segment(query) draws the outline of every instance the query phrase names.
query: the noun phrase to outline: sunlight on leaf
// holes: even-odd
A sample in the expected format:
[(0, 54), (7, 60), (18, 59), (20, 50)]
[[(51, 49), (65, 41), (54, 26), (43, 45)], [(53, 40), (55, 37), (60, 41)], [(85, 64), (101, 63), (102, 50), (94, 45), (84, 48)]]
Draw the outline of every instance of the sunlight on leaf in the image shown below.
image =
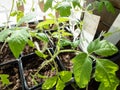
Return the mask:
[(11, 84), (10, 83), (9, 78), (8, 80), (9, 75), (5, 74), (0, 74), (0, 81), (1, 81), (3, 86)]
[(11, 35), (9, 34), (13, 32), (9, 29), (5, 29), (7, 30), (2, 30), (0, 33), (0, 42), (1, 42), (5, 41), (8, 36), (9, 35)]
[(53, 0), (47, 0), (45, 4), (44, 5), (44, 12), (46, 12), (50, 7), (51, 9), (52, 5)]
[(29, 13), (24, 16), (18, 21), (17, 26), (22, 25), (20, 24), (26, 23), (33, 19), (34, 17), (35, 19), (35, 14), (31, 13)]
[(59, 17), (58, 20), (59, 23), (66, 22), (70, 19), (67, 17)]
[(21, 28), (21, 30), (17, 30), (12, 32), (10, 37), (7, 39), (8, 43), (9, 46), (12, 52), (17, 59), (24, 48), (28, 40), (29, 34), (26, 30), (27, 29)]
[(65, 17), (63, 16), (68, 16), (72, 13), (70, 13), (71, 6), (69, 2), (63, 1), (65, 2), (60, 3), (57, 8), (58, 12), (59, 10), (60, 16)]
[(46, 34), (44, 33), (37, 33), (36, 36), (37, 38), (45, 42), (48, 42), (49, 40)]
[(56, 84), (57, 80), (57, 76), (52, 76), (54, 77), (51, 77), (46, 80), (45, 81), (42, 86), (42, 89), (44, 90), (48, 90), (52, 88), (54, 88), (52, 87)]
[(43, 29), (43, 27), (47, 25), (54, 24), (55, 22), (56, 21), (52, 19), (48, 19), (44, 21), (39, 23), (37, 26), (37, 28), (42, 29)]
[(99, 39), (95, 39), (97, 40), (92, 41), (89, 45), (87, 49), (89, 53), (93, 53), (93, 52), (99, 55), (104, 56), (110, 56), (118, 52), (118, 51), (117, 47), (113, 44), (105, 40), (101, 40), (101, 42)]
[(65, 86), (65, 83), (64, 82), (59, 79), (61, 78), (59, 78), (56, 86), (56, 90), (63, 90)]
[(43, 59), (47, 58), (48, 55), (46, 55), (43, 53), (37, 50), (35, 50), (35, 53), (40, 57), (45, 58)]
[(73, 65), (73, 71), (75, 79), (75, 80), (77, 84), (80, 88), (85, 88), (90, 80), (90, 78), (92, 70), (92, 61), (88, 56), (86, 53), (81, 53), (76, 56), (76, 57), (72, 59)]
[(116, 74), (115, 76), (117, 69), (118, 71), (118, 67), (117, 64), (116, 64), (109, 60), (105, 59), (97, 59), (96, 62), (95, 79), (96, 81), (101, 82), (99, 89), (100, 90), (116, 90), (116, 88), (119, 84), (119, 80), (117, 79)]
[(72, 72), (68, 71), (61, 71), (60, 74), (60, 79), (65, 83), (71, 80), (72, 78)]

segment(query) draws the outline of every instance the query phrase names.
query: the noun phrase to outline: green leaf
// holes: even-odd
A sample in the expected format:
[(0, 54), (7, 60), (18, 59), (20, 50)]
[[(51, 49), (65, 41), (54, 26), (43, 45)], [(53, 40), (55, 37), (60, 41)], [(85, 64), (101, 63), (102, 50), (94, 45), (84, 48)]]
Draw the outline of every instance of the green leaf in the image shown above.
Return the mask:
[(77, 41), (72, 42), (72, 44), (71, 44), (73, 48), (77, 48), (75, 47), (79, 46), (80, 42), (80, 40), (75, 40)]
[(100, 1), (102, 2), (97, 2), (98, 10), (99, 12), (102, 11), (102, 10), (104, 6), (104, 2)]
[(17, 21), (18, 21), (24, 16), (24, 12), (20, 11), (17, 11)]
[(54, 77), (51, 77), (46, 80), (45, 81), (42, 86), (42, 89), (44, 90), (48, 90), (52, 88), (54, 88), (52, 87), (56, 84), (57, 80), (57, 76), (52, 76)]
[(115, 9), (114, 8), (110, 1), (104, 1), (106, 8), (108, 12), (115, 13)]
[(40, 78), (48, 78), (48, 76), (40, 75), (42, 74), (38, 74), (36, 75)]
[(46, 59), (48, 55), (46, 55), (40, 51), (36, 50), (35, 51), (35, 52), (38, 56), (43, 58)]
[(77, 6), (81, 7), (80, 2), (82, 1), (80, 0), (81, 1), (77, 0), (72, 0), (72, 1), (74, 8)]
[(23, 1), (26, 5), (26, 0), (24, 0)]
[(63, 16), (68, 16), (72, 13), (70, 11), (71, 7), (70, 3), (65, 1), (66, 2), (62, 2), (58, 5), (57, 10), (59, 11), (60, 15), (60, 16), (65, 17)]
[(63, 81), (65, 83), (71, 80), (72, 78), (72, 73), (69, 71), (61, 71), (60, 73), (60, 77), (61, 81)]
[(59, 23), (66, 22), (70, 19), (67, 17), (59, 17), (58, 20)]
[(36, 36), (37, 38), (45, 42), (48, 42), (49, 40), (46, 34), (44, 33), (37, 33)]
[(0, 74), (0, 81), (2, 82), (2, 86), (9, 85), (10, 83), (9, 78), (8, 80), (9, 75), (5, 74)]
[(88, 47), (87, 49), (89, 53), (93, 53), (93, 52), (99, 55), (104, 56), (110, 56), (116, 53), (117, 51), (118, 53), (118, 50), (116, 46), (109, 42), (105, 40), (99, 41), (101, 40), (97, 39), (96, 40), (91, 42)]
[(65, 83), (64, 82), (59, 79), (61, 78), (59, 78), (56, 86), (56, 90), (63, 90), (65, 86)]
[(90, 78), (92, 70), (92, 61), (88, 56), (86, 53), (81, 53), (79, 54), (75, 57), (72, 59), (73, 65), (73, 71), (75, 79), (75, 80), (77, 84), (80, 88), (85, 88), (90, 80)]
[(52, 4), (53, 0), (47, 0), (44, 6), (44, 10), (45, 12), (50, 8), (52, 8)]
[(62, 47), (66, 46), (71, 45), (72, 42), (64, 38), (63, 37), (60, 41), (60, 43), (61, 47)]
[(102, 35), (105, 37), (108, 37), (112, 35), (114, 33), (110, 32), (108, 32)]
[(97, 60), (96, 61), (96, 65), (95, 76), (95, 80), (99, 82), (101, 82), (99, 89), (100, 90), (116, 90), (116, 88), (119, 84), (119, 80), (117, 78), (115, 74), (118, 69), (118, 68), (117, 64), (116, 64), (109, 60), (105, 59), (99, 59)]
[(98, 89), (99, 90), (117, 90), (117, 87), (119, 84), (118, 85), (119, 81), (116, 77), (115, 79), (115, 82), (111, 83), (112, 85), (107, 87), (104, 83), (101, 83)]
[(8, 34), (9, 36), (12, 31), (9, 29), (5, 29), (7, 30), (2, 30), (0, 33), (0, 42), (4, 42), (7, 37), (8, 37)]
[(27, 40), (29, 41), (27, 42), (30, 47), (34, 47), (35, 46), (33, 42), (31, 40)]
[(10, 15), (10, 16), (14, 16), (17, 15), (17, 11), (13, 11), (15, 12), (11, 12)]
[(31, 13), (29, 13), (27, 14), (21, 18), (18, 22), (17, 26), (22, 25), (20, 24), (26, 23), (33, 19), (34, 17), (35, 19), (35, 14)]
[(63, 37), (67, 36), (71, 36), (73, 35), (69, 32), (64, 31), (66, 30), (61, 30), (59, 31)]
[(42, 29), (43, 29), (43, 27), (47, 25), (54, 24), (55, 22), (55, 20), (53, 19), (47, 19), (47, 20), (40, 22), (37, 26), (37, 28)]
[(8, 41), (8, 44), (12, 52), (17, 59), (24, 48), (28, 40), (29, 34), (25, 29), (20, 29), (22, 30), (17, 30), (12, 32), (11, 36), (9, 37), (7, 41)]

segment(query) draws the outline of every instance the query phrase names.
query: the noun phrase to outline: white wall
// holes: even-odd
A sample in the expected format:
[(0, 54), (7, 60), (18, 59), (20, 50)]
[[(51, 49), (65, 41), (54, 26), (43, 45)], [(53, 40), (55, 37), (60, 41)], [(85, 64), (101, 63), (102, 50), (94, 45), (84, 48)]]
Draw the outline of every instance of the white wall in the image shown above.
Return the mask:
[[(12, 0), (0, 0), (0, 26), (4, 26), (4, 23), (7, 22), (7, 18), (10, 12), (10, 10), (12, 6)], [(26, 0), (26, 5), (24, 6), (25, 12), (24, 10), (25, 14), (29, 12), (30, 12), (30, 8), (32, 7), (32, 2), (34, 2), (34, 6), (33, 7), (35, 8), (35, 12), (34, 12), (36, 16), (37, 17), (33, 20), (43, 19), (43, 15), (44, 15), (40, 9), (38, 5), (38, 0)], [(16, 23), (16, 18), (15, 17), (11, 17), (10, 20), (10, 22), (15, 23)], [(14, 5), (15, 8), (13, 9), (16, 10), (16, 4), (15, 6), (16, 3)], [(18, 0), (16, 0), (14, 1), (16, 2)]]

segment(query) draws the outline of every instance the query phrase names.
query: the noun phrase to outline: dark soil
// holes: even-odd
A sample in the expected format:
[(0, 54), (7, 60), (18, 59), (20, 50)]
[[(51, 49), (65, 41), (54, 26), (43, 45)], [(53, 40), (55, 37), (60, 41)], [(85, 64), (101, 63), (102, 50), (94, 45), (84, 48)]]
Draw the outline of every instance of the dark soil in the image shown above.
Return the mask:
[[(32, 87), (37, 85), (33, 82), (35, 81), (31, 81), (33, 80), (32, 75), (36, 74), (34, 73), (37, 72), (37, 69), (38, 71), (40, 64), (45, 60), (41, 58), (34, 54), (28, 57), (23, 58), (22, 60), (24, 72), (24, 76), (26, 80), (26, 82), (29, 88), (33, 88)], [(53, 63), (52, 63), (48, 65), (43, 68), (39, 73), (39, 74), (44, 76), (51, 77), (55, 75), (56, 73), (56, 71), (51, 69), (53, 68), (51, 67), (54, 67)], [(37, 75), (35, 78), (35, 79), (38, 84), (42, 84), (45, 79), (41, 78), (40, 79)]]
[[(31, 54), (29, 53), (34, 53), (35, 51), (36, 50), (37, 50), (36, 46), (32, 47), (31, 47), (27, 44), (24, 49), (22, 53), (23, 57), (25, 55)], [(42, 50), (44, 45), (45, 45), (44, 42), (36, 38), (33, 38), (33, 43), (36, 42), (37, 42), (38, 46), (39, 46), (40, 50)], [(52, 47), (49, 45), (51, 45), (49, 41), (47, 49), (48, 48)]]
[(5, 86), (2, 86), (2, 82), (0, 82), (0, 90), (22, 90), (22, 88), (21, 81), (19, 77), (19, 73), (18, 64), (16, 63), (12, 63), (2, 66), (0, 66), (0, 74), (8, 74), (9, 76), (9, 78), (8, 78), (10, 82), (10, 84)]
[[(10, 50), (8, 46), (8, 44), (6, 44), (3, 49), (4, 50), (0, 51), (0, 63), (7, 62), (12, 61), (10, 60), (15, 60), (15, 58)], [(0, 43), (0, 49), (2, 47), (3, 43)]]
[(58, 55), (60, 56), (59, 57), (66, 69), (66, 70), (71, 71), (73, 67), (73, 65), (71, 61), (73, 57), (74, 58), (75, 57), (75, 53), (62, 53)]

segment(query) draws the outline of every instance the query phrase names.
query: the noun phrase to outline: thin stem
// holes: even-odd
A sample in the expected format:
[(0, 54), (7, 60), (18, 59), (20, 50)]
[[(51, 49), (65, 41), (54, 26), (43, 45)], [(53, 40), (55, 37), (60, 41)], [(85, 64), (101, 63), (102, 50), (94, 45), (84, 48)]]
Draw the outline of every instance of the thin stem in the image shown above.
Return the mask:
[(88, 84), (86, 87), (86, 90), (88, 90)]
[(44, 61), (38, 69), (36, 73), (33, 75), (36, 76), (39, 72), (40, 70), (53, 61), (54, 61), (54, 60), (59, 53), (60, 52), (58, 52), (54, 54), (50, 60), (48, 60)]
[(58, 67), (57, 69), (58, 66), (55, 61), (56, 60), (53, 60), (54, 66), (55, 64), (56, 75), (58, 75)]
[(77, 89), (74, 84), (71, 84), (71, 86), (75, 89), (73, 90), (77, 90)]
[(94, 61), (98, 59), (94, 56), (93, 55), (89, 55)]
[(30, 11), (33, 11), (34, 3), (34, 1), (32, 0), (32, 5)]
[(4, 31), (7, 27), (9, 22), (11, 12), (13, 11), (14, 5), (14, 0), (12, 0), (12, 6), (8, 17), (7, 18), (6, 28), (5, 26)]
[(5, 41), (2, 46), (0, 50), (0, 52), (2, 52), (4, 47), (5, 47), (5, 46), (7, 42)]
[(74, 52), (81, 53), (81, 51), (75, 50), (68, 49), (64, 50), (60, 50), (60, 53), (69, 52)]

